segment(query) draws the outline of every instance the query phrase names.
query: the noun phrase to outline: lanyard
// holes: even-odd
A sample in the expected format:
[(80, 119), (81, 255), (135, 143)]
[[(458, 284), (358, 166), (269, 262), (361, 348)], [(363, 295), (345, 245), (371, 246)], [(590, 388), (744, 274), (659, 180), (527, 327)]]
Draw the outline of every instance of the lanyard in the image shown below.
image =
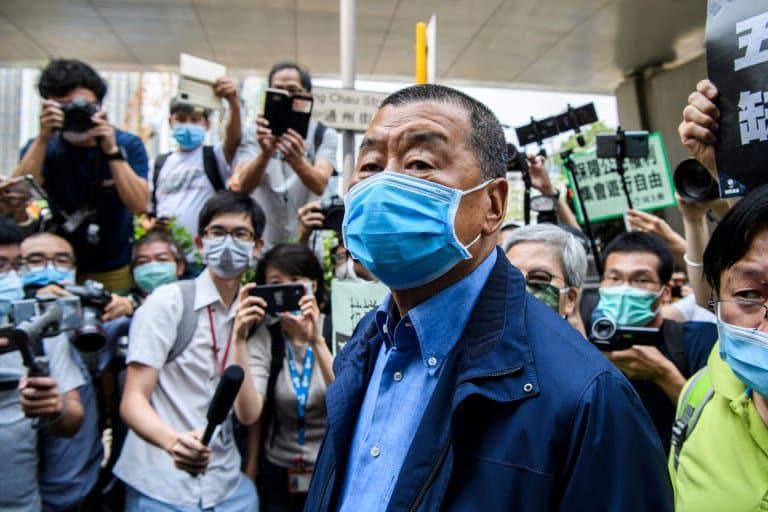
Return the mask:
[(297, 404), (296, 404), (298, 424), (298, 445), (303, 446), (305, 442), (305, 411), (308, 399), (309, 389), (311, 378), (313, 359), (313, 350), (309, 345), (307, 346), (303, 369), (303, 375), (299, 377), (298, 371), (294, 354), (289, 342), (286, 340), (286, 349), (291, 381), (297, 396)]
[(210, 304), (207, 308), (209, 320), (209, 325), (211, 333), (214, 363), (214, 367), (219, 367), (218, 370), (219, 376), (223, 375), (226, 363), (229, 355), (232, 337), (232, 333), (234, 329), (234, 325), (232, 326), (228, 337), (223, 359), (220, 364), (218, 358), (219, 348), (217, 342), (212, 311)]

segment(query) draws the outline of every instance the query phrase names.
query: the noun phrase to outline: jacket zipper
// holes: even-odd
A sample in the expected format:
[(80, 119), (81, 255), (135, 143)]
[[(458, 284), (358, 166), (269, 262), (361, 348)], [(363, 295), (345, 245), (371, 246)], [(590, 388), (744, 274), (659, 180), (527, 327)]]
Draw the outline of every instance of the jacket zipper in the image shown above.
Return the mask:
[[(417, 510), (427, 493), (429, 488), (435, 479), (439, 470), (444, 462), (447, 455), (450, 444), (450, 437), (443, 447), (436, 463), (413, 503), (407, 511), (414, 512)], [(522, 369), (522, 365), (515, 368), (494, 372), (487, 374), (466, 379), (459, 382), (456, 387), (466, 382), (486, 378), (498, 377), (516, 373)]]
[(337, 465), (333, 463), (324, 484), (322, 493), (320, 499), (318, 503), (317, 511), (319, 512), (321, 511), (324, 500), (328, 487), (328, 485)]

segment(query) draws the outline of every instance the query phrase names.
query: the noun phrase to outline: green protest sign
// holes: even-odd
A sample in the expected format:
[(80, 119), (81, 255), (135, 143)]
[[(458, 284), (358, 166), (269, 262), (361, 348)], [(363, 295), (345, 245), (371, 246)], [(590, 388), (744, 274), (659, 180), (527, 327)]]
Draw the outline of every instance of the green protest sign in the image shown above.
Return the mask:
[[(621, 217), (627, 209), (627, 204), (614, 159), (598, 159), (594, 150), (589, 152), (573, 155), (572, 159), (580, 190), (591, 222), (597, 222)], [(626, 159), (624, 163), (627, 186), (635, 209), (646, 211), (656, 210), (676, 205), (675, 192), (671, 171), (661, 135), (657, 132), (649, 135), (649, 156), (644, 159)], [(582, 206), (574, 193), (574, 204), (578, 223), (583, 224)], [(571, 173), (567, 172), (569, 187), (576, 192)]]
[(332, 349), (334, 356), (342, 349), (351, 336), (357, 324), (365, 314), (379, 306), (390, 290), (381, 283), (373, 282), (361, 282), (332, 279), (331, 284), (331, 299), (333, 334)]

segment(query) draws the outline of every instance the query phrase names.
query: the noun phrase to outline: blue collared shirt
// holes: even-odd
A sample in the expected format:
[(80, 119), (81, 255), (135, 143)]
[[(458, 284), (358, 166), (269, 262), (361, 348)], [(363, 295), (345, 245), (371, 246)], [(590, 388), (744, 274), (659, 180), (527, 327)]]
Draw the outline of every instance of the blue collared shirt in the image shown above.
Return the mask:
[(391, 295), (387, 296), (375, 315), (375, 323), (383, 340), (358, 418), (349, 454), (340, 509), (344, 511), (373, 511), (386, 509), (405, 458), (437, 383), (446, 358), (455, 345), (465, 328), (478, 297), (497, 259), (495, 250), (467, 276), (411, 310), (400, 321)]

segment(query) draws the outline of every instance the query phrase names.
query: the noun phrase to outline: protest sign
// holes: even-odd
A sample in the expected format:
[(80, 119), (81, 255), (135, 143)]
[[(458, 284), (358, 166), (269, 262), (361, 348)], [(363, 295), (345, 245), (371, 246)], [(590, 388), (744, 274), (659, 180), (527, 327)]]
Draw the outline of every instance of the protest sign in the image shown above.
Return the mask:
[[(628, 208), (626, 198), (622, 189), (620, 176), (616, 171), (615, 159), (597, 158), (595, 150), (571, 156), (577, 176), (582, 198), (585, 204), (581, 205), (577, 197), (573, 197), (578, 223), (584, 224), (582, 209), (586, 207), (591, 223), (621, 217)], [(624, 164), (627, 185), (634, 208), (639, 210), (648, 211), (656, 210), (676, 205), (672, 175), (661, 135), (657, 133), (649, 134), (649, 153), (646, 159), (625, 159)], [(575, 190), (572, 174), (568, 173), (569, 188)]]
[(365, 314), (379, 306), (389, 291), (385, 285), (377, 282), (362, 282), (347, 280), (340, 280), (334, 279), (331, 283), (331, 299), (333, 334), (332, 349), (334, 356), (339, 353), (351, 336), (357, 324)]
[(768, 82), (768, 0), (731, 1), (727, 0), (709, 0), (707, 22), (707, 64), (709, 77), (719, 91), (716, 102), (720, 111), (718, 138), (715, 149), (721, 196), (725, 198), (742, 196), (748, 191), (768, 181), (768, 109)]

